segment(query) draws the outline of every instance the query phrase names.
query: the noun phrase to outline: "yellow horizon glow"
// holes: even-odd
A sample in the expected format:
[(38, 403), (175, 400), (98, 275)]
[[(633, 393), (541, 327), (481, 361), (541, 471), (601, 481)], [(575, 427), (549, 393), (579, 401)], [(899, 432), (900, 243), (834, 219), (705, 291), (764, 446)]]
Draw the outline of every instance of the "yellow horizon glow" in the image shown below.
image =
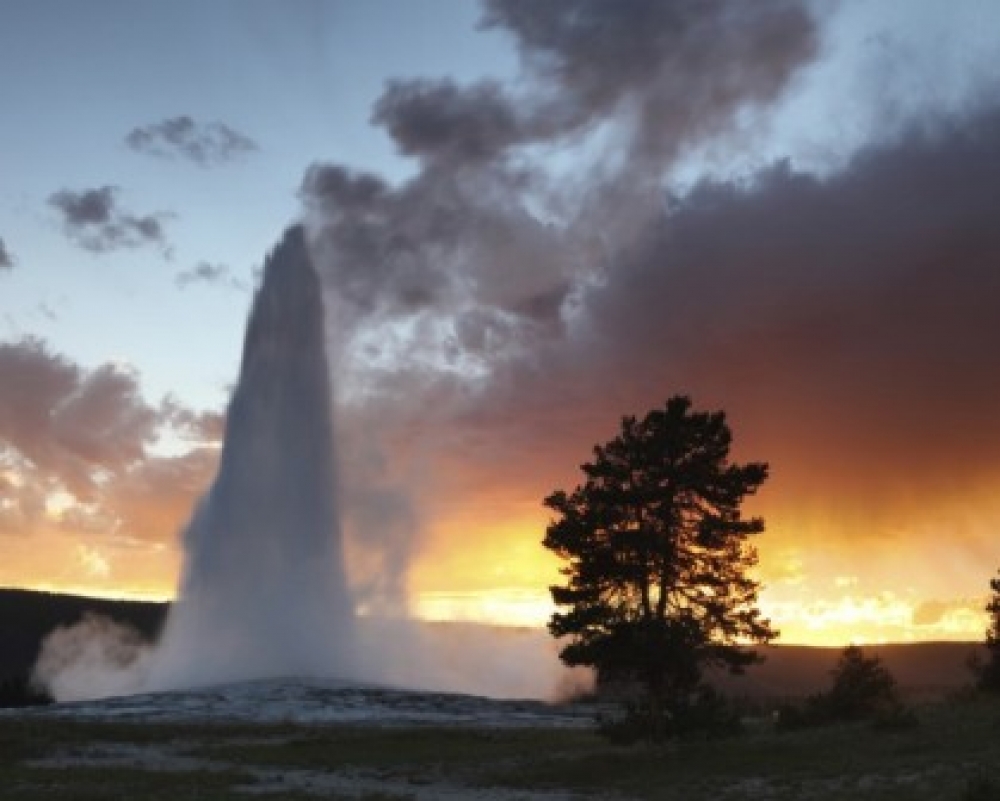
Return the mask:
[(110, 589), (92, 585), (80, 584), (58, 584), (47, 582), (17, 584), (17, 586), (5, 585), (1, 589), (64, 595), (70, 595), (103, 600), (116, 601), (166, 603), (172, 603), (176, 598), (176, 593), (159, 590), (125, 589)]
[[(762, 600), (762, 611), (771, 618), (782, 634), (773, 644), (820, 647), (842, 647), (850, 644), (865, 645), (928, 642), (977, 642), (983, 639), (987, 621), (985, 612), (968, 612), (944, 619), (941, 626), (923, 631), (909, 622), (912, 610), (900, 601), (889, 616), (881, 618), (877, 615), (878, 599), (847, 596), (839, 601), (820, 604), (768, 604), (766, 597)], [(410, 599), (409, 613), (413, 618), (427, 622), (464, 623), (504, 627), (544, 629), (555, 608), (547, 592), (525, 587), (507, 587), (476, 590), (429, 590), (414, 593)], [(174, 601), (174, 593), (160, 590), (124, 589), (113, 591), (83, 584), (71, 585), (38, 583), (14, 588), (41, 592), (78, 595), (109, 600), (167, 603)]]
[[(777, 514), (775, 526), (757, 543), (762, 557), (756, 576), (763, 582), (759, 608), (780, 632), (777, 644), (831, 647), (860, 644), (949, 641), (982, 642), (988, 620), (983, 608), (990, 571), (977, 578), (984, 556), (955, 551), (939, 540), (902, 551), (898, 539), (867, 540), (856, 548), (836, 536), (838, 529), (831, 525), (804, 526), (804, 521)], [(547, 515), (538, 505), (497, 504), (519, 513), (501, 522), (487, 522), (463, 508), (437, 516), (406, 576), (406, 608), (398, 610), (420, 620), (473, 623), (496, 626), (544, 628), (555, 609), (547, 587), (560, 582), (560, 561), (540, 545)], [(48, 527), (32, 531), (30, 537), (10, 539), (0, 571), (0, 585), (113, 600), (168, 602), (174, 598), (183, 555), (178, 543), (87, 537)], [(957, 597), (966, 586), (974, 592)]]

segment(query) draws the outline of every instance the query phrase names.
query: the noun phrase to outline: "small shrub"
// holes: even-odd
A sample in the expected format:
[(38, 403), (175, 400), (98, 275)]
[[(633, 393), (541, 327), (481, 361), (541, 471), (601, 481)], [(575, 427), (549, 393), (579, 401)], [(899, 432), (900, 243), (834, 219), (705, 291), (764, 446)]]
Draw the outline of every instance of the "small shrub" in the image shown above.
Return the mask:
[(843, 722), (869, 720), (877, 730), (888, 730), (910, 728), (918, 724), (916, 715), (902, 704), (897, 696), (895, 680), (878, 657), (866, 657), (858, 646), (848, 646), (842, 653), (837, 665), (832, 672), (834, 684), (828, 691), (809, 696), (801, 706), (785, 705), (778, 709), (775, 728), (786, 730)]
[(612, 744), (628, 745), (640, 742), (662, 742), (677, 738), (713, 738), (737, 735), (743, 730), (739, 713), (727, 699), (708, 686), (702, 686), (687, 703), (666, 706), (652, 703), (647, 697), (627, 703), (622, 714), (599, 721), (598, 732)]
[(627, 708), (620, 714), (604, 717), (598, 721), (598, 733), (612, 745), (627, 746), (646, 741), (658, 741), (657, 733), (666, 728), (666, 724), (658, 724), (651, 716), (633, 708)]
[(727, 698), (709, 686), (703, 686), (699, 691), (693, 703), (680, 710), (676, 716), (675, 728), (677, 733), (682, 735), (691, 734), (709, 737), (725, 737), (740, 734), (743, 729), (741, 717), (738, 709)]
[(861, 648), (856, 645), (845, 648), (838, 663), (833, 672), (834, 681), (832, 689), (818, 698), (817, 703), (826, 707), (826, 712), (835, 719), (854, 720), (867, 718), (899, 705), (895, 687), (895, 680), (878, 657), (865, 657)]

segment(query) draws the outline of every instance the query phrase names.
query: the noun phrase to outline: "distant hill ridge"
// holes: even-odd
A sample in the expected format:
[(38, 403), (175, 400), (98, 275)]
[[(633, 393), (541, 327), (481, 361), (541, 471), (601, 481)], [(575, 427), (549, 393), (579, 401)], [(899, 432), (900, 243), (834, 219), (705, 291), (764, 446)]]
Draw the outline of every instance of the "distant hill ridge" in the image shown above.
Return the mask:
[(59, 626), (70, 626), (80, 621), (86, 613), (95, 613), (132, 626), (149, 640), (154, 640), (158, 635), (169, 608), (169, 603), (126, 601), (16, 589), (0, 589), (0, 679), (26, 676), (36, 662), (43, 638)]
[[(95, 613), (132, 626), (151, 642), (157, 638), (170, 606), (167, 602), (144, 602), (104, 599), (26, 590), (0, 589), (0, 680), (27, 676), (37, 659), (43, 638), (57, 627), (76, 624), (87, 613)], [(829, 674), (839, 655), (841, 648), (789, 645), (777, 645), (759, 649), (766, 655), (766, 662), (752, 668), (742, 677), (717, 676), (716, 681), (725, 691), (752, 698), (769, 699), (794, 698), (819, 691), (829, 686)], [(865, 647), (866, 654), (879, 656), (896, 679), (904, 694), (912, 698), (937, 697), (970, 684), (971, 674), (967, 667), (968, 657), (982, 645), (968, 642), (932, 642), (924, 643), (877, 645)], [(455, 636), (461, 637), (463, 629), (480, 629), (477, 624), (458, 623), (454, 624), (429, 624), (454, 628)], [(544, 630), (538, 630), (539, 647), (550, 647), (552, 642)]]

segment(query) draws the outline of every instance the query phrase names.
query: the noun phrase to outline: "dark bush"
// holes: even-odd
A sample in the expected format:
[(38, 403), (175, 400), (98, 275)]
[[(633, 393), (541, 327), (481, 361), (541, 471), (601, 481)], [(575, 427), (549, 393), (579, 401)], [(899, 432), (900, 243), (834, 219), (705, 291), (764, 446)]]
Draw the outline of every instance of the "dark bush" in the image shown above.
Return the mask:
[(836, 666), (832, 672), (833, 684), (829, 690), (809, 697), (802, 706), (785, 705), (778, 710), (776, 728), (787, 730), (839, 722), (867, 720), (880, 730), (904, 729), (917, 725), (917, 719), (914, 713), (903, 705), (897, 695), (895, 680), (878, 657), (866, 657), (859, 646), (850, 646), (844, 649)]
[(742, 723), (738, 710), (723, 696), (710, 687), (702, 686), (685, 705), (667, 708), (651, 703), (648, 698), (632, 701), (626, 704), (622, 713), (608, 718), (599, 722), (599, 733), (611, 743), (625, 745), (641, 742), (662, 742), (677, 738), (713, 738), (731, 736), (742, 733)]
[(861, 647), (850, 646), (845, 648), (838, 663), (833, 672), (834, 681), (833, 686), (828, 692), (817, 697), (815, 703), (824, 708), (825, 713), (834, 719), (855, 720), (868, 718), (899, 705), (895, 680), (878, 657), (865, 657)]

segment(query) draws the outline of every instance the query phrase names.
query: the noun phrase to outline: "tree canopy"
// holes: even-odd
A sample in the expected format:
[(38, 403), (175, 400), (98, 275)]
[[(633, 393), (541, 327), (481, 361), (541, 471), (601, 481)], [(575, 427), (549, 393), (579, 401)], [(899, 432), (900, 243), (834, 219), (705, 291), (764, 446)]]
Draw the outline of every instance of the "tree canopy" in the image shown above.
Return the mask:
[(880, 710), (898, 705), (895, 679), (877, 656), (867, 657), (859, 646), (851, 645), (844, 649), (836, 666), (832, 672), (834, 684), (828, 692), (818, 697), (818, 703), (831, 719), (857, 719), (872, 715)]
[(694, 412), (689, 397), (675, 396), (642, 419), (623, 417), (619, 437), (594, 448), (593, 461), (581, 465), (586, 480), (571, 493), (556, 490), (544, 502), (556, 515), (547, 528), (543, 544), (562, 559), (566, 584), (550, 588), (558, 609), (548, 625), (553, 636), (570, 638), (560, 655), (565, 664), (593, 666), (601, 679), (634, 681), (668, 709), (683, 707), (699, 687), (704, 666), (717, 665), (738, 672), (759, 658), (746, 644), (768, 642), (778, 634), (756, 608), (759, 585), (747, 572), (757, 563), (757, 552), (747, 540), (765, 529), (762, 518), (742, 518), (741, 503), (764, 483), (769, 469), (765, 463), (730, 464), (731, 433), (723, 412)]
[(971, 666), (976, 674), (977, 686), (981, 689), (995, 692), (1000, 690), (1000, 573), (990, 581), (991, 594), (984, 608), (988, 616), (988, 625), (985, 638), (986, 658), (974, 658), (971, 662)]

